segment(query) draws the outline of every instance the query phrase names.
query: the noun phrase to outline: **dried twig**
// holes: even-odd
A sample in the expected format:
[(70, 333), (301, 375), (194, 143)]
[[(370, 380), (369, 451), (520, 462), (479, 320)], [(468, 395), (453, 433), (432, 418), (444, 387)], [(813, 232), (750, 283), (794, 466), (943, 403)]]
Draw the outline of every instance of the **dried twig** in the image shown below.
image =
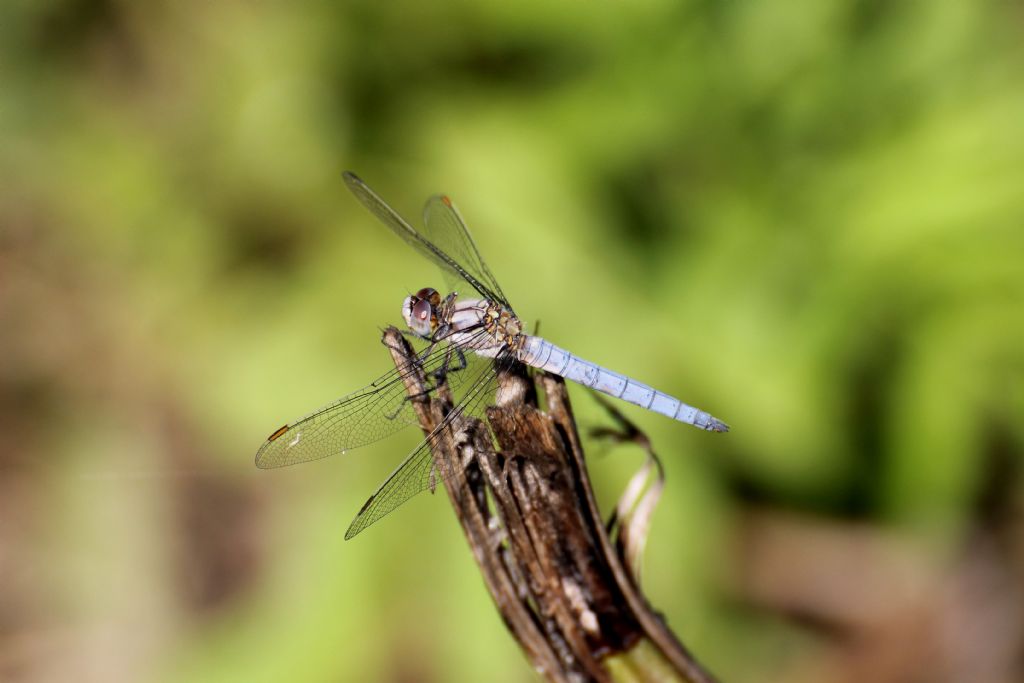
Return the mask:
[[(500, 448), (496, 451), (486, 424), (467, 416), (456, 419), (433, 454), (438, 471), (448, 472), (444, 484), (488, 588), (507, 625), (535, 668), (550, 681), (664, 680), (703, 683), (713, 681), (649, 607), (605, 533), (588, 478), (576, 427), (562, 378), (540, 373), (536, 380), (546, 399), (547, 413), (537, 409), (536, 388), (523, 368), (501, 375), (497, 406), (488, 409), (488, 421)], [(422, 373), (406, 373), (406, 390), (413, 399), (422, 429), (429, 434), (452, 409), (452, 397), (443, 383), (428, 394), (428, 385)], [(397, 366), (408, 367), (414, 351), (397, 329), (388, 327), (383, 336)]]
[(632, 574), (634, 582), (639, 586), (641, 573), (640, 566), (653, 514), (664, 488), (665, 478), (663, 466), (647, 436), (609, 401), (595, 393), (594, 398), (603, 406), (619, 428), (602, 427), (591, 430), (591, 436), (612, 440), (617, 443), (632, 443), (642, 448), (647, 456), (644, 463), (627, 484), (606, 527), (613, 538), (617, 554)]

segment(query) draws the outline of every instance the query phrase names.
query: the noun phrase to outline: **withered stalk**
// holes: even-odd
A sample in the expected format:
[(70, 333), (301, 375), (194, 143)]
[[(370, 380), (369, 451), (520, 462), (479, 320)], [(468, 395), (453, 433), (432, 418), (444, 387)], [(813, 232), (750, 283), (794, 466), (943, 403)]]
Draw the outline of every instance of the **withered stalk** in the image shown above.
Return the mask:
[[(550, 681), (681, 681), (703, 683), (714, 681), (649, 606), (605, 531), (589, 481), (579, 437), (562, 378), (537, 372), (536, 387), (522, 367), (499, 377), (498, 405), (487, 410), (487, 417), (500, 449), (496, 450), (486, 427), (478, 418), (457, 418), (433, 454), (438, 471), (450, 472), (443, 482), (486, 584), (506, 624), (536, 670)], [(452, 409), (452, 396), (444, 382), (431, 392), (423, 371), (403, 373), (423, 431), (430, 434)], [(398, 368), (409, 368), (415, 353), (399, 331), (393, 327), (385, 330), (383, 340)], [(537, 386), (544, 393), (547, 412), (537, 409)]]

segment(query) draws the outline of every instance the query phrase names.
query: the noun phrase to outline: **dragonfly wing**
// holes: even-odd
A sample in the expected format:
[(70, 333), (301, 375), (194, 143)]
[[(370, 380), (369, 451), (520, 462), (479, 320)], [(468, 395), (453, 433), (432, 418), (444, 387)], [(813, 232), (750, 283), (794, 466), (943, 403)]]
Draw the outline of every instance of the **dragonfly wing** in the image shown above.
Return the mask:
[(362, 204), (382, 222), (417, 251), (439, 266), (448, 278), (467, 283), (486, 299), (505, 303), (500, 291), (495, 291), (490, 284), (482, 280), (438, 245), (433, 243), (421, 234), (358, 177), (347, 170), (343, 175), (343, 179), (350, 190)]
[(400, 506), (415, 495), (431, 487), (431, 472), (434, 462), (426, 440), (415, 449), (364, 504), (346, 531), (345, 539), (349, 540)]
[(368, 385), (276, 430), (258, 450), (255, 463), (261, 468), (275, 468), (318, 459), (359, 447), (384, 438), (407, 426), (417, 422), (414, 410), (406, 392), (405, 379), (421, 369), (430, 377), (436, 373), (447, 374), (450, 385), (459, 386), (465, 381), (459, 369), (460, 355), (451, 344), (440, 344), (420, 355), (414, 363), (406, 362), (402, 367), (392, 370)]
[(473, 378), (464, 382), (464, 394), (449, 414), (410, 454), (365, 503), (346, 531), (345, 539), (350, 539), (397, 508), (416, 494), (435, 487), (455, 474), (455, 470), (444, 465), (438, 467), (432, 453), (441, 447), (445, 439), (457, 436), (452, 432), (464, 417), (475, 417), (481, 415), (483, 407), (494, 400), (497, 383), (496, 363), (512, 363), (511, 357), (504, 356), (497, 361), (481, 359), (476, 363), (479, 367), (462, 376)]
[[(434, 244), (456, 259), (465, 271), (487, 286), (493, 295), (497, 295), (496, 301), (511, 308), (495, 278), (484, 261), (461, 215), (449, 197), (442, 195), (434, 195), (427, 202), (424, 208), (424, 221), (426, 237)], [(460, 285), (456, 282), (448, 282), (455, 289)]]

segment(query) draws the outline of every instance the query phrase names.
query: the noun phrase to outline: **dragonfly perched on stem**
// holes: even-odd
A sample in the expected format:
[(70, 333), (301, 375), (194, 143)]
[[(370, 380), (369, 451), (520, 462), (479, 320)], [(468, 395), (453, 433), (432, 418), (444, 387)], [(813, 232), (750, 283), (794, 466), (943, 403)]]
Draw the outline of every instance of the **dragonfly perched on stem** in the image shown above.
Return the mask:
[(431, 453), (459, 417), (477, 415), (495, 394), (498, 374), (518, 362), (570, 379), (583, 385), (685, 423), (713, 432), (728, 432), (728, 425), (711, 415), (640, 382), (580, 358), (546, 340), (523, 332), (522, 324), (478, 250), (458, 210), (447, 196), (435, 195), (427, 201), (424, 211), (424, 232), (418, 231), (352, 172), (342, 174), (347, 187), (370, 212), (417, 251), (440, 267), (450, 291), (446, 296), (428, 286), (405, 298), (401, 311), (410, 332), (427, 344), (414, 360), (387, 373), (370, 384), (274, 431), (260, 448), (255, 461), (260, 468), (278, 467), (318, 459), (371, 443), (417, 421), (403, 380), (412, 371), (422, 371), (435, 386), (444, 380), (457, 396), (448, 417), (429, 433), (365, 503), (346, 532), (346, 539), (354, 536), (420, 492), (432, 488), (448, 473), (438, 470)]

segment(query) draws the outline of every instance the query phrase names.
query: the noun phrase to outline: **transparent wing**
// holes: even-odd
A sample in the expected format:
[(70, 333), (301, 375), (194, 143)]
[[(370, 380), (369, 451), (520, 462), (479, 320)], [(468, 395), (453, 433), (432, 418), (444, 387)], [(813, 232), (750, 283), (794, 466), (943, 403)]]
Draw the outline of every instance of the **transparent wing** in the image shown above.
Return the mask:
[(406, 458), (365, 503), (346, 531), (345, 539), (350, 539), (397, 508), (412, 497), (425, 490), (432, 490), (454, 474), (455, 470), (445, 467), (437, 468), (431, 451), (452, 434), (453, 422), (464, 416), (479, 417), (487, 404), (494, 401), (497, 387), (497, 366), (515, 362), (510, 356), (504, 356), (495, 361), (479, 358), (468, 374), (472, 381), (464, 382), (464, 394), (443, 422), (436, 427)]
[(440, 246), (430, 241), (416, 230), (357, 176), (347, 170), (343, 175), (343, 179), (350, 190), (364, 206), (395, 233), (423, 255), (439, 266), (447, 276), (468, 284), (486, 299), (508, 305), (500, 291), (492, 288), (493, 282), (489, 284), (481, 279)]
[[(498, 283), (481, 256), (469, 231), (456, 207), (449, 197), (442, 195), (434, 195), (427, 202), (424, 209), (424, 222), (426, 236), (431, 242), (456, 259), (465, 271), (484, 284), (497, 296), (496, 301), (510, 307)], [(448, 282), (453, 289), (457, 289), (458, 282)]]
[[(368, 385), (276, 430), (258, 450), (255, 463), (261, 468), (274, 468), (322, 458), (362, 446), (384, 438), (409, 425), (417, 423), (415, 413), (406, 393), (404, 379), (416, 369), (410, 362), (395, 369)], [(468, 357), (451, 344), (441, 343), (421, 354), (416, 361), (430, 377), (432, 373), (445, 372), (449, 386), (460, 387), (466, 382), (464, 358)]]

